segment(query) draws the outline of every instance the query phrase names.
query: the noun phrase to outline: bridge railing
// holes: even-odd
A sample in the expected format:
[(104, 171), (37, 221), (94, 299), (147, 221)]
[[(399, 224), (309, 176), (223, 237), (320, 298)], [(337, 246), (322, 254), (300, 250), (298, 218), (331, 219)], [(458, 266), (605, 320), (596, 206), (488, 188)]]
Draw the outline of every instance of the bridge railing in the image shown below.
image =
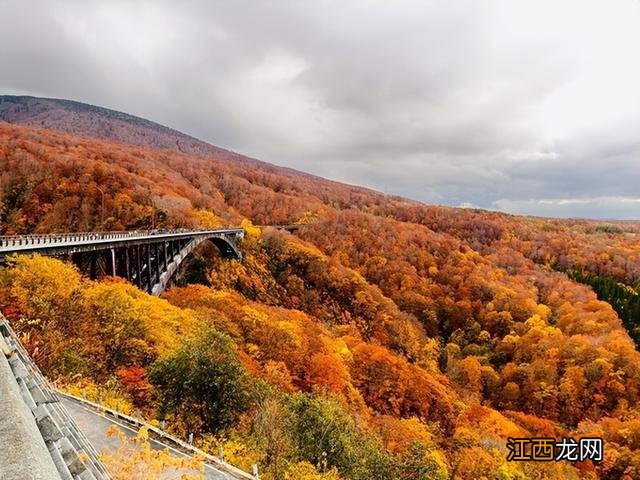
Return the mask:
[(197, 232), (200, 230), (186, 229), (175, 229), (171, 230), (152, 230), (88, 232), (49, 234), (9, 235), (0, 236), (0, 248), (5, 247), (13, 247), (31, 245), (46, 245), (81, 242), (88, 242), (98, 240), (116, 240), (125, 238), (169, 234), (175, 234), (193, 232)]
[(9, 236), (0, 236), (0, 247), (18, 246), (25, 245), (41, 245), (59, 243), (75, 242), (97, 240), (126, 238), (146, 234), (149, 232), (86, 232), (88, 233), (58, 234), (37, 234)]

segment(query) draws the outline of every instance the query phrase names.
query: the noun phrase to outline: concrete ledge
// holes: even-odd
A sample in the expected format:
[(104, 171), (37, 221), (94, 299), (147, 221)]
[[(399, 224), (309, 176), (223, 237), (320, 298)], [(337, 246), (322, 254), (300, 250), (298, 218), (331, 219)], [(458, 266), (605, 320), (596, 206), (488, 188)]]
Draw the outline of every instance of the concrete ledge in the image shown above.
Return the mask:
[(0, 439), (2, 439), (0, 451), (0, 477), (4, 480), (60, 480), (60, 476), (38, 428), (34, 417), (24, 401), (4, 352), (0, 356)]

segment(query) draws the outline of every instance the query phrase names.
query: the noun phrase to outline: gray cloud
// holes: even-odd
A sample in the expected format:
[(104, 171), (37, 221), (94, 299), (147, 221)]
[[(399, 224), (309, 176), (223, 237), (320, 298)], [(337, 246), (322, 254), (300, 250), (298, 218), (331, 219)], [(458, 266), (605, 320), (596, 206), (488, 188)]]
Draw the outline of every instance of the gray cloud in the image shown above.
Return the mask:
[(423, 1), (386, 2), (370, 0), (304, 2), (198, 1), (45, 1), (0, 0), (4, 20), (0, 35), (0, 89), (4, 93), (20, 93), (74, 99), (113, 108), (149, 118), (211, 142), (271, 162), (429, 202), (453, 205), (469, 204), (529, 214), (639, 218), (637, 183), (640, 176), (639, 68), (633, 60), (639, 40), (640, 5), (632, 0), (608, 4), (569, 0), (561, 5), (549, 0), (524, 4), (502, 0), (445, 2)]

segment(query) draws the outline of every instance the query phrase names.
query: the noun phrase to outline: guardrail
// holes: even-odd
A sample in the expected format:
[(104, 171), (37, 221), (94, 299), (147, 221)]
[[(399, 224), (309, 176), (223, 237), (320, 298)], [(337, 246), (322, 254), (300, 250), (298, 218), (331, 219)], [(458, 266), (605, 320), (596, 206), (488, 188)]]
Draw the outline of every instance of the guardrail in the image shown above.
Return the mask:
[(184, 453), (191, 453), (192, 455), (202, 457), (215, 468), (230, 474), (239, 479), (246, 480), (259, 480), (258, 470), (256, 465), (254, 465), (252, 474), (246, 472), (226, 462), (222, 459), (201, 450), (187, 442), (167, 433), (161, 429), (140, 419), (130, 416), (81, 397), (76, 396), (60, 390), (56, 390), (58, 394), (86, 405), (99, 412), (103, 412), (138, 429), (145, 427), (150, 432), (154, 434), (155, 436), (181, 448)]

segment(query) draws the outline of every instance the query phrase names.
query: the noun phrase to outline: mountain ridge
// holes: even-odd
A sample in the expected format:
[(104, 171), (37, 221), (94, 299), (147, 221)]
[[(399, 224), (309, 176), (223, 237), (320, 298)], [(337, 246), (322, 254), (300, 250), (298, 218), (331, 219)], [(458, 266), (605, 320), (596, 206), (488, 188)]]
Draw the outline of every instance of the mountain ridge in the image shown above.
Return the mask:
[(178, 130), (148, 119), (113, 109), (74, 100), (23, 95), (0, 95), (0, 120), (9, 123), (48, 129), (136, 146), (172, 150), (182, 154), (208, 157), (212, 159), (238, 162), (283, 174), (301, 175), (306, 177), (374, 192), (375, 190), (362, 186), (352, 185), (322, 177), (289, 167), (280, 166), (214, 145)]
[[(59, 122), (61, 113), (66, 112), (81, 114), (97, 115), (103, 118), (126, 123), (130, 126), (149, 129), (157, 133), (172, 135), (181, 139), (185, 142), (193, 142), (213, 149), (217, 152), (226, 152), (230, 154), (234, 152), (217, 147), (180, 131), (166, 126), (148, 119), (105, 107), (68, 99), (29, 96), (24, 95), (0, 95), (0, 119), (12, 123), (18, 123), (26, 125), (57, 129), (71, 133), (81, 133), (78, 128), (73, 129), (71, 125), (67, 130)], [(103, 139), (114, 139), (114, 135), (104, 130), (108, 125), (94, 125), (94, 136), (85, 130), (84, 133)], [(161, 141), (161, 147), (174, 149), (182, 153), (191, 154), (195, 153), (186, 143), (186, 148), (178, 143), (174, 146)], [(58, 113), (58, 118), (52, 118), (45, 114)], [(139, 143), (139, 146), (155, 146), (151, 143)], [(131, 140), (124, 142), (131, 144)]]

